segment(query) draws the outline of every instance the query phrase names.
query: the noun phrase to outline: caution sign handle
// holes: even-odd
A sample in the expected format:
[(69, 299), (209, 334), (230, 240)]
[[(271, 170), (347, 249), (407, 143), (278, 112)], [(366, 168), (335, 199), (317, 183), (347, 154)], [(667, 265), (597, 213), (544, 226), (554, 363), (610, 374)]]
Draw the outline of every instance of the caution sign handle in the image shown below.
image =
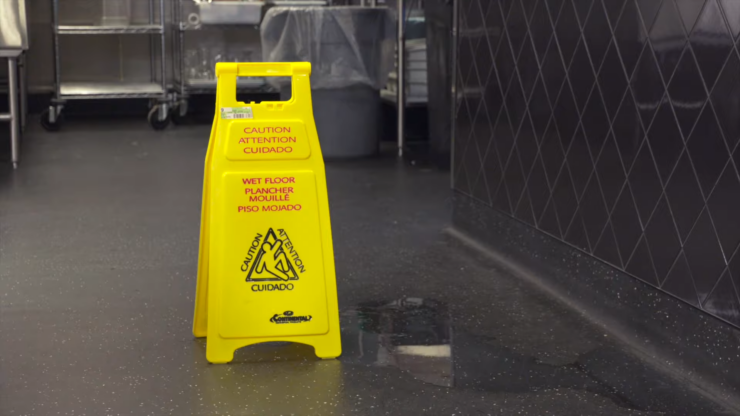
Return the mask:
[(298, 63), (220, 63), (216, 64), (216, 75), (218, 79), (217, 88), (217, 107), (224, 108), (243, 106), (249, 105), (236, 100), (237, 77), (291, 77), (292, 92), (290, 100), (283, 102), (262, 102), (268, 105), (278, 105), (286, 107), (299, 106), (310, 109), (311, 99), (310, 79), (311, 69), (310, 63)]

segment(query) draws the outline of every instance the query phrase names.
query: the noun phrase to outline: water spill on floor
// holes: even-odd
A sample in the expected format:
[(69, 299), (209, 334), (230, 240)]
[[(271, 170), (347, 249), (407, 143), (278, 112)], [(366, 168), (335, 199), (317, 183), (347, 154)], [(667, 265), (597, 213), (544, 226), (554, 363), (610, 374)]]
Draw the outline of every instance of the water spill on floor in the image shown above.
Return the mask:
[[(566, 414), (575, 405), (591, 409), (582, 414), (617, 415), (718, 415), (726, 412), (680, 383), (655, 370), (609, 340), (587, 344), (584, 337), (575, 344), (588, 346), (577, 351), (557, 341), (562, 334), (552, 334), (552, 342), (541, 344), (537, 356), (524, 352), (503, 335), (504, 314), (487, 314), (487, 334), (468, 330), (461, 321), (458, 329), (448, 304), (436, 300), (410, 297), (401, 299), (363, 303), (340, 314), (343, 354), (338, 360), (317, 360), (311, 346), (281, 342), (258, 344), (238, 350), (231, 365), (211, 366), (199, 375), (198, 382), (206, 391), (198, 404), (207, 408), (225, 403), (245, 403), (258, 414), (295, 414), (295, 408), (308, 409), (306, 414), (339, 415), (384, 397), (385, 403), (396, 403), (403, 408), (416, 408), (423, 403), (406, 403), (409, 392), (419, 392), (436, 399), (441, 387), (445, 393), (439, 397), (459, 397), (472, 409), (489, 409), (492, 403), (504, 398), (515, 406), (533, 406), (540, 411), (548, 399), (565, 407), (552, 414)], [(524, 342), (533, 340), (532, 335), (522, 328), (517, 340)], [(435, 401), (437, 407), (453, 404), (452, 413), (460, 410), (455, 402)], [(205, 342), (199, 341), (198, 357), (205, 355)], [(375, 404), (369, 404), (368, 413), (376, 415)]]
[[(521, 352), (494, 336), (455, 330), (453, 335), (453, 320), (447, 305), (440, 301), (418, 298), (405, 298), (396, 300), (365, 303), (341, 314), (343, 354), (340, 360), (343, 365), (360, 365), (398, 368), (419, 380), (433, 385), (473, 391), (518, 394), (524, 393), (578, 391), (599, 396), (628, 411), (679, 411), (688, 414), (713, 414), (716, 409), (713, 404), (705, 400), (699, 400), (683, 386), (651, 368), (629, 353), (610, 342), (585, 344), (590, 346), (573, 355), (571, 360), (543, 358), (548, 355), (559, 357), (567, 356), (573, 351), (559, 351), (567, 347), (558, 346), (557, 338), (561, 334), (552, 334), (553, 343), (541, 345), (542, 357), (534, 357)], [(490, 318), (490, 326), (500, 325), (495, 316)], [(522, 328), (521, 337), (526, 341), (526, 328)]]
[(399, 300), (384, 302), (373, 302), (362, 304), (358, 308), (341, 314), (343, 353), (341, 361), (345, 363), (363, 364), (398, 368), (409, 373), (418, 379), (439, 386), (452, 387), (454, 382), (454, 367), (452, 359), (452, 333), (450, 317), (447, 306), (439, 301), (417, 298), (405, 298)]

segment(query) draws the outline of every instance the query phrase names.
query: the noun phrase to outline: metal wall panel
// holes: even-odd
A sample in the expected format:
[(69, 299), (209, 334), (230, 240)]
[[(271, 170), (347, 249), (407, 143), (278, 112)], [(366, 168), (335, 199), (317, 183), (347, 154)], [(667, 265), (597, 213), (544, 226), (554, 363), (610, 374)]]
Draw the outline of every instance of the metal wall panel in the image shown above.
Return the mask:
[(740, 57), (737, 44), (740, 31), (740, 1), (732, 0), (461, 0), (457, 68), (456, 127), (454, 137), (454, 190), (509, 215), (729, 323), (740, 326), (740, 174)]

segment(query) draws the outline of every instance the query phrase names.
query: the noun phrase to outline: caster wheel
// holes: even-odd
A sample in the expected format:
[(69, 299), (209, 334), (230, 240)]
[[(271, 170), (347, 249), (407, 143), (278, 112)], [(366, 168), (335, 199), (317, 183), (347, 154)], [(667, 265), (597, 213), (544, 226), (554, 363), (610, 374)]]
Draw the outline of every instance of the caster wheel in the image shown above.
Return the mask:
[(155, 105), (150, 111), (148, 115), (148, 121), (151, 126), (154, 130), (163, 130), (169, 125), (170, 121), (170, 116), (168, 115), (164, 120), (159, 120), (157, 116), (159, 111), (159, 107)]
[(47, 109), (42, 112), (40, 120), (40, 124), (46, 131), (53, 132), (59, 131), (61, 124), (62, 118), (61, 114), (58, 114), (55, 122), (51, 122), (49, 119), (49, 110)]
[(180, 115), (180, 113), (179, 109), (176, 109), (170, 113), (170, 118), (173, 124), (178, 125), (186, 124), (187, 122), (187, 115)]

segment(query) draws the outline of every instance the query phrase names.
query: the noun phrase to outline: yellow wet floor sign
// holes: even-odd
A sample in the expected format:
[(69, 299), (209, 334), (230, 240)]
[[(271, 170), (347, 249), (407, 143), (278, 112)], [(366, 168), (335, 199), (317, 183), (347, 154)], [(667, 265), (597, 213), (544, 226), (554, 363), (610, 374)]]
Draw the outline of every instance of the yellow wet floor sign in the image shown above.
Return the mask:
[[(206, 157), (197, 290), (193, 331), (196, 337), (207, 337), (207, 360), (213, 363), (231, 362), (236, 349), (252, 344), (275, 341), (288, 341), (312, 345), (319, 358), (335, 358), (341, 354), (335, 272), (328, 201), (323, 160), (313, 117), (309, 77), (311, 70), (310, 63), (218, 63), (216, 69), (217, 79), (217, 107)], [(292, 99), (285, 102), (242, 103), (235, 100), (238, 76), (292, 76)]]

